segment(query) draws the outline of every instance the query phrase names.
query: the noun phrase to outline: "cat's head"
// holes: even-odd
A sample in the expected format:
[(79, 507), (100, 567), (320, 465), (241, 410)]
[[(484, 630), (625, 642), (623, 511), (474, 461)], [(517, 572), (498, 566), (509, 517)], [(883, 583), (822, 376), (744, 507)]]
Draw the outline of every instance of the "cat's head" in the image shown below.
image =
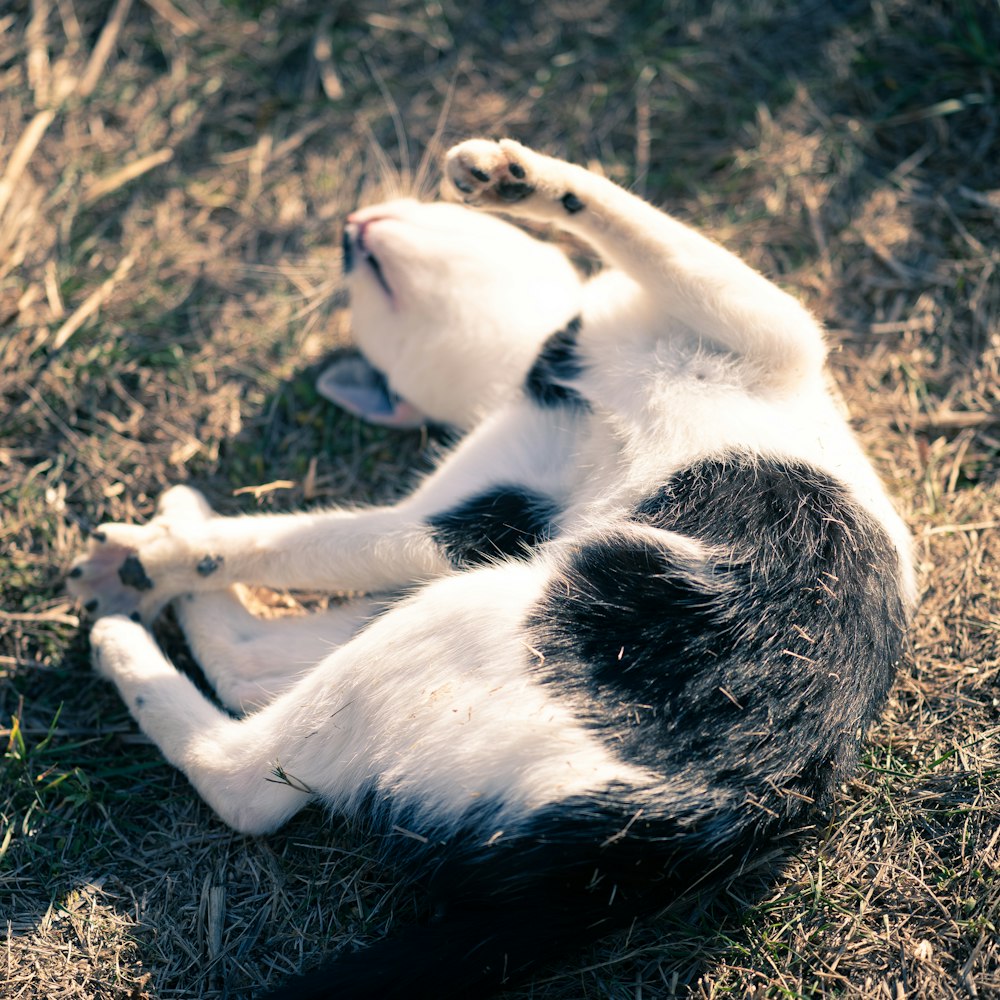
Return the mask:
[(429, 420), (467, 429), (517, 391), (543, 340), (580, 311), (581, 279), (562, 251), (497, 218), (452, 204), (401, 199), (360, 209), (347, 218), (344, 235), (344, 268), (351, 301), (353, 335), (358, 348), (373, 368), (384, 374), (390, 391), (382, 397), (391, 407), (396, 396), (410, 405), (396, 421), (393, 410), (375, 417), (383, 423), (405, 423), (422, 415)]

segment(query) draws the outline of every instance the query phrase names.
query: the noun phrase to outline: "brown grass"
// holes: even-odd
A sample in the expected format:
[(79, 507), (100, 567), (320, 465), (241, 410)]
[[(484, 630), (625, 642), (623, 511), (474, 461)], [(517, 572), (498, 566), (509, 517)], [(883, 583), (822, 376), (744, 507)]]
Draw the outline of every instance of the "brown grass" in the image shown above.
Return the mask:
[[(317, 368), (350, 329), (338, 283), (338, 219), (427, 146), (454, 85), (442, 140), (504, 132), (603, 169), (703, 227), (803, 297), (829, 325), (836, 379), (917, 537), (923, 597), (907, 662), (857, 778), (844, 788), (834, 816), (789, 859), (785, 876), (744, 914), (738, 906), (685, 910), (553, 969), (518, 997), (1000, 997), (1000, 685), (1000, 256), (999, 11), (994, 0), (885, 0), (790, 4), (776, 0), (650, 3), (591, 0), (491, 4), (229, 0), (15, 0), (0, 9), (0, 717), (6, 748), (0, 797), (0, 926), (6, 932), (2, 997), (233, 997), (413, 918), (412, 900), (367, 860), (364, 839), (311, 813), (270, 839), (252, 840), (227, 832), (135, 730), (113, 692), (90, 676), (77, 616), (59, 583), (88, 523), (145, 516), (168, 483), (195, 481), (227, 512), (396, 495), (427, 453), (422, 436), (380, 433), (331, 410), (312, 390)], [(162, 638), (184, 659), (167, 622)]]

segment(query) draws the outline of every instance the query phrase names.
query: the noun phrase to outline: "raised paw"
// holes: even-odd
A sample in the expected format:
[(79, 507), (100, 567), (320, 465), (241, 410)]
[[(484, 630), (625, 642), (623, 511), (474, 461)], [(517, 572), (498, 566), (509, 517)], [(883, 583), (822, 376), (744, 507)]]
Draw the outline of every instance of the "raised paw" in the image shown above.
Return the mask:
[(147, 525), (103, 524), (90, 535), (86, 552), (75, 561), (67, 576), (67, 590), (94, 616), (122, 615), (149, 624), (164, 604), (184, 588), (185, 575), (205, 574), (204, 561), (192, 560), (191, 548), (198, 526), (212, 516), (211, 508), (200, 494), (186, 487), (175, 487), (161, 496), (157, 514)]
[(446, 177), (465, 201), (476, 204), (491, 201), (503, 204), (512, 204), (522, 201), (535, 193), (534, 181), (529, 175), (528, 161), (533, 154), (524, 147), (509, 140), (495, 142), (474, 138), (453, 147), (446, 156)]
[(535, 218), (566, 221), (586, 209), (586, 192), (594, 181), (585, 169), (536, 152), (511, 140), (490, 141), (474, 138), (453, 147), (446, 156), (445, 173), (449, 186), (468, 204), (510, 211)]

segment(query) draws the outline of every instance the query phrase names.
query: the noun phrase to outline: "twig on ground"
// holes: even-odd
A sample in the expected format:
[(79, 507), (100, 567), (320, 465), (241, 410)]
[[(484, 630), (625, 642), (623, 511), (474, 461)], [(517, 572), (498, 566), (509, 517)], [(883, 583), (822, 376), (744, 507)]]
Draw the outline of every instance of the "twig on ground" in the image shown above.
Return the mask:
[(110, 174), (96, 180), (90, 184), (84, 192), (81, 204), (88, 206), (110, 194), (153, 169), (170, 161), (175, 154), (172, 148), (164, 148), (127, 164)]
[(111, 295), (116, 285), (129, 273), (136, 261), (136, 252), (132, 251), (121, 260), (111, 277), (104, 281), (70, 316), (60, 327), (54, 336), (51, 348), (53, 352), (60, 350), (79, 329), (95, 314)]
[(84, 73), (77, 86), (76, 92), (78, 97), (83, 98), (90, 96), (96, 87), (114, 47), (131, 7), (132, 0), (116, 0), (115, 6), (104, 27), (92, 52)]

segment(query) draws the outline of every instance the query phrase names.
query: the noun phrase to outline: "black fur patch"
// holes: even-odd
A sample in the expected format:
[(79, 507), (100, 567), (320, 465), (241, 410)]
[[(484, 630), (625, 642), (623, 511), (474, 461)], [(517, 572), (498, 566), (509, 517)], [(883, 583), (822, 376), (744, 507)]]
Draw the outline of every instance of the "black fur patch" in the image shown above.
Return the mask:
[(119, 578), (124, 585), (142, 591), (154, 588), (154, 583), (148, 576), (138, 556), (133, 554), (126, 557), (118, 571)]
[(883, 705), (901, 650), (905, 616), (898, 588), (898, 561), (887, 535), (831, 478), (799, 464), (736, 459), (704, 462), (675, 476), (633, 511), (634, 523), (685, 534), (712, 547), (708, 556), (695, 562), (642, 532), (623, 529), (575, 547), (530, 622), (532, 645), (544, 655), (541, 667), (550, 682), (568, 687), (617, 752), (664, 775), (697, 776), (706, 789), (740, 792), (747, 821), (772, 830), (797, 822), (809, 802), (825, 799), (855, 757), (860, 735)]
[(567, 326), (548, 337), (525, 380), (525, 392), (534, 402), (543, 407), (565, 406), (584, 409), (590, 406), (576, 388), (569, 384), (583, 373), (584, 365), (579, 355), (577, 342), (582, 320), (576, 316)]
[(223, 556), (216, 556), (206, 555), (196, 564), (196, 572), (203, 577), (213, 574), (221, 566), (224, 561)]
[[(471, 808), (463, 829), (446, 833), (413, 821), (421, 841), (389, 834), (386, 815), (373, 803), (374, 839), (383, 841), (387, 860), (400, 872), (424, 880), (434, 916), (421, 925), (411, 926), (360, 952), (340, 954), (332, 963), (267, 996), (267, 1000), (319, 1000), (328, 996), (331, 981), (337, 984), (337, 1000), (461, 1000), (491, 996), (502, 987), (509, 988), (565, 950), (579, 948), (658, 910), (701, 882), (707, 871), (720, 880), (738, 868), (744, 856), (729, 842), (721, 850), (708, 847), (698, 821), (727, 805), (694, 789), (676, 789), (670, 818), (629, 787), (615, 787), (600, 793), (563, 800), (527, 816), (512, 829), (499, 829), (495, 820), (495, 803), (481, 802)], [(407, 817), (394, 817), (393, 827), (409, 829)]]
[(570, 214), (575, 214), (581, 211), (585, 208), (585, 203), (576, 195), (572, 192), (568, 192), (561, 197), (561, 202), (565, 210)]
[(428, 522), (434, 538), (444, 549), (449, 559), (456, 568), (466, 568), (487, 563), (502, 558), (526, 556), (532, 547), (549, 538), (552, 530), (552, 522), (558, 511), (556, 504), (549, 498), (520, 486), (499, 486), (464, 501), (453, 509), (433, 516)]

